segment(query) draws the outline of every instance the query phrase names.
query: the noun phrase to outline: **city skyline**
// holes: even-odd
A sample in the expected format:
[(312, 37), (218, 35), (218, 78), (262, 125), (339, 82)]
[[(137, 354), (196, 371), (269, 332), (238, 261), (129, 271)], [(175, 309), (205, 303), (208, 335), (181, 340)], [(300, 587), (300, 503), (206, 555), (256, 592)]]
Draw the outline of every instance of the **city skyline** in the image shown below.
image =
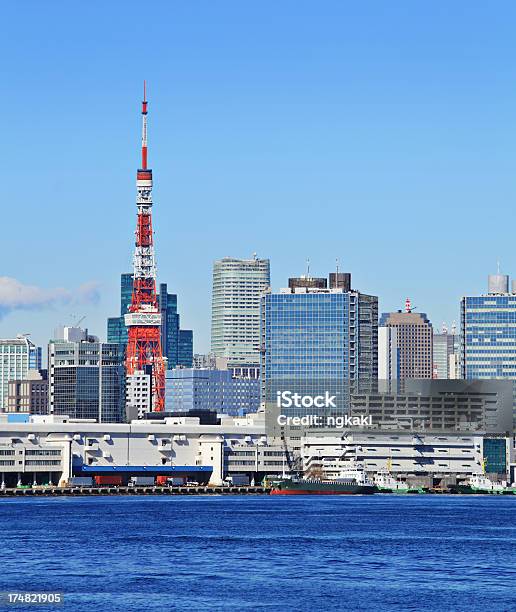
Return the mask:
[(514, 609), (516, 466), (516, 258), (513, 247), (516, 188), (516, 3), (417, 3), (407, 0), (241, 2), (26, 0), (2, 5), (4, 31), (0, 39), (3, 170), (0, 284), (0, 510), (3, 540), (0, 607), (38, 605), (75, 610), (315, 610), (510, 610)]
[[(450, 8), (444, 21), (439, 9), (375, 6), (377, 11), (329, 3), (324, 14), (315, 7), (277, 7), (272, 24), (266, 9), (229, 4), (219, 9), (204, 6), (205, 22), (192, 8), (162, 4), (164, 19), (152, 21), (145, 55), (127, 35), (108, 36), (110, 17), (132, 31), (131, 18), (112, 7), (104, 7), (106, 22), (99, 22), (93, 6), (81, 10), (82, 18), (62, 29), (58, 4), (44, 8), (29, 2), (22, 21), (19, 7), (6, 7), (6, 20), (14, 10), (18, 17), (1, 43), (5, 65), (3, 105), (10, 120), (5, 127), (11, 177), (4, 196), (10, 204), (4, 236), (4, 255), (0, 283), (0, 337), (30, 332), (36, 345), (44, 346), (58, 324), (69, 324), (85, 315), (84, 325), (105, 340), (105, 320), (117, 310), (120, 273), (130, 271), (134, 170), (137, 164), (138, 115), (142, 79), (149, 81), (153, 149), (150, 162), (156, 174), (158, 280), (180, 297), (182, 323), (196, 333), (195, 352), (208, 352), (210, 343), (211, 268), (214, 260), (229, 256), (270, 258), (273, 290), (286, 285), (288, 277), (303, 273), (309, 256), (313, 275), (325, 274), (338, 256), (341, 270), (352, 272), (357, 287), (379, 297), (379, 313), (399, 310), (408, 295), (438, 329), (442, 322), (460, 321), (460, 297), (485, 292), (485, 279), (500, 259), (505, 274), (515, 269), (511, 247), (511, 224), (503, 222), (516, 195), (514, 113), (516, 107), (510, 59), (514, 44), (509, 26), (512, 7), (498, 14), (469, 6), (467, 27), (460, 7)], [(100, 218), (110, 229), (108, 237), (99, 231)], [(479, 239), (483, 248), (470, 248)], [(251, 35), (253, 46), (243, 43)]]

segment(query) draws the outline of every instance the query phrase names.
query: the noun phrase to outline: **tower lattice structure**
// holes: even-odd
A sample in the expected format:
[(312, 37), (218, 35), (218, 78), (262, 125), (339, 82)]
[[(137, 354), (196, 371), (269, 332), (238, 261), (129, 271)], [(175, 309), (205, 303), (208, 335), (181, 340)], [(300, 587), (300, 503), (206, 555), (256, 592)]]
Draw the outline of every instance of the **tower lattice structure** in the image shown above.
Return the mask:
[(128, 340), (125, 365), (127, 377), (133, 375), (138, 371), (147, 372), (150, 366), (152, 377), (153, 410), (159, 412), (164, 410), (165, 394), (165, 364), (161, 343), (161, 318), (156, 291), (156, 269), (153, 240), (152, 217), (152, 170), (147, 167), (147, 101), (144, 83), (144, 98), (142, 104), (142, 160), (141, 167), (137, 172), (137, 225), (135, 235), (135, 247), (133, 263), (134, 278), (131, 304), (125, 317), (125, 323), (128, 329)]

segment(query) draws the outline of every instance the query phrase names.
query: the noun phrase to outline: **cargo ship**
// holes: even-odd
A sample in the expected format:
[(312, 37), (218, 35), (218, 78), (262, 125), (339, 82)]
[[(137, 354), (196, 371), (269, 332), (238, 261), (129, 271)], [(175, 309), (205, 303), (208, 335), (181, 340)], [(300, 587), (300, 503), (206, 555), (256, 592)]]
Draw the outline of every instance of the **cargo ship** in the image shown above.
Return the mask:
[(272, 483), (271, 495), (331, 495), (354, 494), (372, 494), (376, 491), (374, 484), (368, 480), (364, 470), (358, 467), (343, 470), (337, 479), (301, 478), (297, 477), (285, 478)]

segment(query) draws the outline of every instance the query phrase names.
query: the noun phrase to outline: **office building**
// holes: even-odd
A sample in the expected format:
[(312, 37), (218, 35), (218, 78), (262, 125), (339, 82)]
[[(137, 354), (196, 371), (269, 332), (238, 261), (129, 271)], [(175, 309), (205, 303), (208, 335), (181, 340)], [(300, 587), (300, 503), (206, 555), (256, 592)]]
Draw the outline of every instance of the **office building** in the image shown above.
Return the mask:
[(387, 381), (400, 379), (400, 366), (397, 329), (395, 327), (379, 326), (378, 331), (378, 379)]
[(29, 349), (29, 370), (41, 370), (42, 366), (42, 348), (37, 346), (32, 345)]
[[(159, 285), (158, 301), (161, 315), (161, 342), (163, 355), (167, 360), (167, 367), (171, 369), (177, 366), (192, 367), (193, 357), (193, 330), (180, 330), (180, 315), (178, 314), (177, 295), (168, 293), (166, 282)], [(124, 351), (127, 344), (128, 334), (123, 315), (127, 314), (131, 301), (133, 285), (133, 274), (126, 273), (121, 275), (120, 310), (120, 316), (108, 318), (107, 329), (107, 335), (108, 343), (116, 343), (121, 345)]]
[(193, 366), (193, 330), (179, 330), (178, 347), (178, 355), (177, 366), (185, 367), (190, 368)]
[(258, 259), (255, 254), (252, 259), (242, 260), (228, 257), (214, 262), (213, 272), (211, 351), (217, 357), (224, 357), (228, 359), (228, 368), (238, 367), (258, 371), (260, 360), (260, 296), (270, 287), (270, 265), (268, 259)]
[(166, 372), (166, 412), (187, 412), (193, 410), (209, 410), (233, 416), (242, 416), (248, 413), (254, 413), (259, 409), (260, 401), (260, 381), (255, 378), (242, 378), (234, 376), (231, 370), (203, 369), (175, 369)]
[(48, 379), (46, 370), (28, 370), (27, 375), (25, 379), (13, 380), (9, 381), (6, 412), (11, 413), (26, 413), (30, 414), (43, 415), (48, 413)]
[(459, 378), (457, 368), (459, 345), (459, 338), (455, 331), (453, 325), (451, 334), (443, 324), (442, 332), (433, 334), (433, 378), (440, 379), (454, 379)]
[(104, 343), (87, 341), (71, 342), (56, 339), (51, 341), (48, 348), (49, 414), (60, 415), (68, 415), (72, 418), (94, 419), (100, 422), (125, 422), (124, 381), (124, 368), (119, 343)]
[(131, 302), (133, 286), (133, 273), (121, 273), (120, 298), (120, 316), (108, 318), (107, 325), (107, 339), (108, 343), (116, 343), (122, 345), (124, 352), (128, 339), (128, 332), (125, 324), (124, 317), (127, 313)]
[(513, 292), (509, 294), (508, 277), (504, 275), (490, 275), (488, 283), (488, 293), (481, 295), (471, 295), (461, 298), (461, 376), (467, 379), (500, 378), (516, 379), (516, 288), (513, 281)]
[(168, 293), (167, 290), (167, 284), (161, 283), (158, 297), (161, 315), (161, 339), (163, 355), (167, 360), (167, 369), (172, 369), (178, 366), (188, 367), (192, 367), (193, 359), (193, 334), (192, 330), (180, 330), (180, 317), (177, 307), (177, 295)]
[(126, 417), (127, 421), (144, 418), (146, 413), (152, 412), (152, 382), (151, 367), (147, 365), (146, 370), (137, 370), (130, 376), (126, 377), (125, 395)]
[(412, 311), (410, 302), (407, 298), (405, 312), (399, 311), (392, 313), (383, 313), (380, 320), (380, 326), (396, 329), (396, 339), (399, 358), (399, 376), (401, 380), (408, 378), (432, 378), (433, 374), (433, 330), (432, 325), (425, 313), (417, 313)]
[[(506, 378), (514, 381), (516, 377), (516, 282), (512, 281), (512, 291), (509, 293), (509, 278), (505, 275), (498, 274), (488, 276), (488, 294), (464, 296), (461, 300), (461, 326), (460, 357), (461, 377), (467, 379), (481, 379)], [(516, 419), (516, 387), (515, 389), (514, 415)]]
[(346, 394), (351, 381), (369, 382), (378, 378), (378, 300), (376, 296), (340, 289), (296, 288), (282, 290), (278, 293), (269, 292), (263, 295), (261, 311), (262, 355), (261, 373), (263, 401), (274, 402), (278, 391), (288, 389), (305, 394), (316, 394), (331, 390), (337, 394)]
[(161, 344), (164, 357), (167, 359), (167, 368), (172, 368), (177, 365), (178, 357), (179, 329), (179, 315), (177, 311), (177, 295), (167, 293), (167, 284), (163, 283), (159, 287), (159, 293), (158, 298), (161, 315)]
[(40, 347), (36, 347), (26, 336), (20, 335), (13, 339), (0, 339), (0, 409), (3, 410), (7, 409), (8, 383), (12, 380), (22, 380), (26, 378), (29, 370), (37, 370), (41, 369), (42, 363), (42, 352)]
[(227, 358), (223, 357), (216, 357), (212, 352), (207, 354), (194, 354), (193, 363), (193, 369), (209, 369), (228, 370), (228, 362)]

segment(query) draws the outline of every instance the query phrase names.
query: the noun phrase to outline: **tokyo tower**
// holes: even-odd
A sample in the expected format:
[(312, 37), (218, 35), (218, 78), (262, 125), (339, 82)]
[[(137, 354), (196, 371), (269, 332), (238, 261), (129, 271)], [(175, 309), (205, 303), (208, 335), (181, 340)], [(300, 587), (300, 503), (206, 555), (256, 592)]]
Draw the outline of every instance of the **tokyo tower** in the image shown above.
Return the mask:
[(125, 365), (127, 377), (140, 373), (151, 373), (152, 409), (157, 412), (164, 411), (165, 383), (165, 362), (162, 351), (160, 335), (161, 325), (161, 317), (156, 292), (156, 268), (153, 241), (152, 216), (152, 170), (147, 167), (147, 104), (145, 82), (142, 106), (142, 158), (141, 167), (137, 172), (137, 223), (135, 235), (135, 247), (133, 263), (133, 286), (131, 303), (125, 316), (125, 324), (128, 329), (128, 340)]

